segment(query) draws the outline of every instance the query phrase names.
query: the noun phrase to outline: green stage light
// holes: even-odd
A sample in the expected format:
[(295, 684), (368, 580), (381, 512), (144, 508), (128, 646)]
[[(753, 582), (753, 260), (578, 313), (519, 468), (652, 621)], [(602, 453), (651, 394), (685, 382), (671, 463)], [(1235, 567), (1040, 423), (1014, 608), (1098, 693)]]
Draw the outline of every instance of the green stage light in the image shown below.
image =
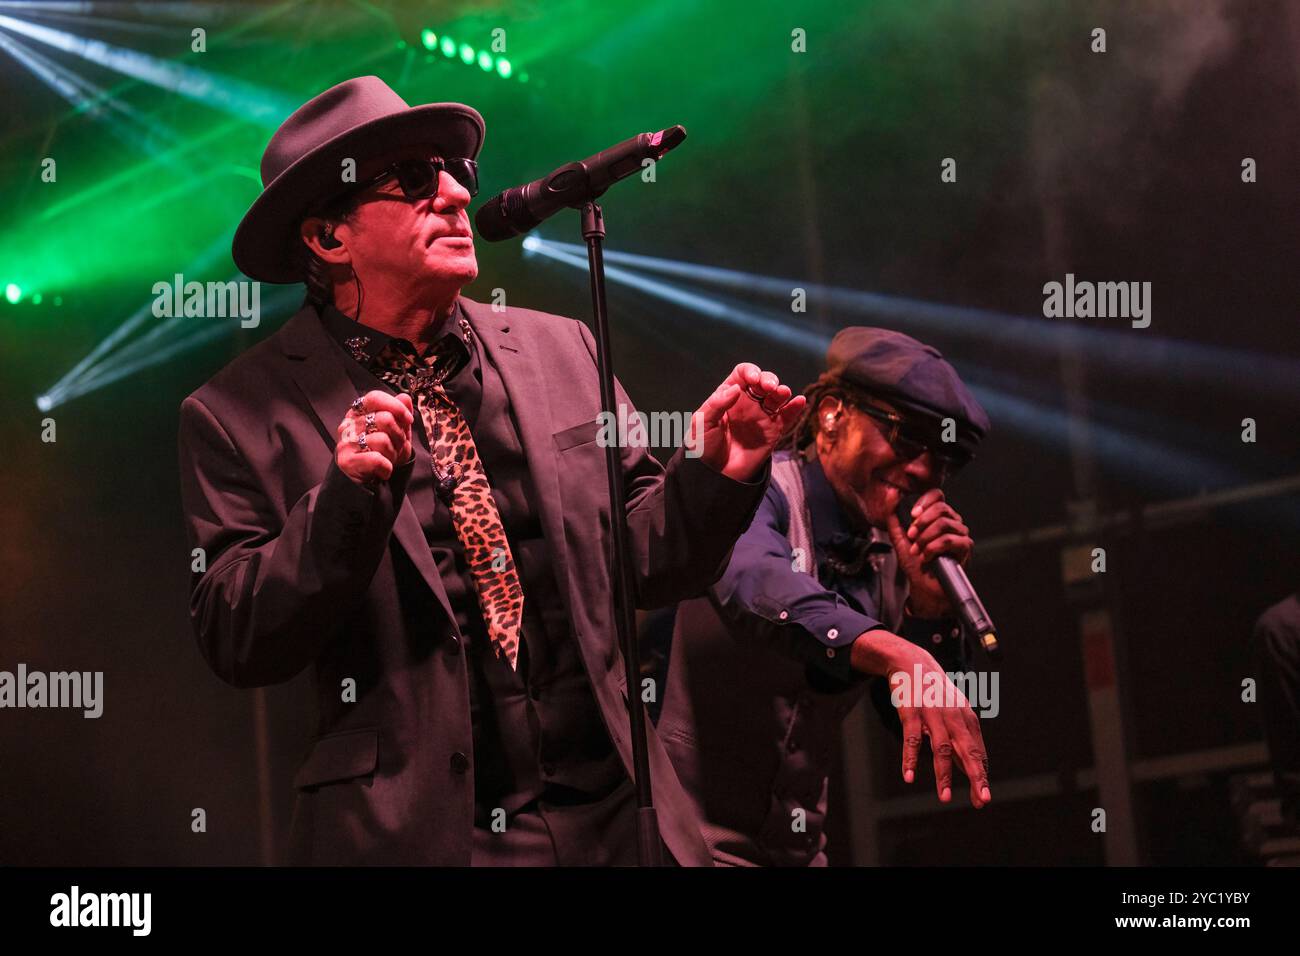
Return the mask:
[(478, 56), (478, 65), (486, 72), (491, 72), (494, 66), (493, 57), (486, 51), (481, 51)]
[(22, 296), (22, 290), (17, 284), (9, 283), (6, 287), (5, 292), (5, 296), (8, 302), (15, 304), (19, 302)]
[(444, 55), (448, 57), (453, 57), (456, 53), (456, 42), (451, 37), (444, 35), (441, 41), (441, 50)]
[(503, 57), (497, 60), (496, 69), (499, 75), (504, 78), (509, 78), (512, 71), (511, 62)]
[(434, 31), (426, 28), (421, 33), (421, 40), (425, 48), (429, 50), (437, 49), (438, 39)]
[(43, 296), (40, 292), (33, 294), (31, 300), (34, 305), (41, 305), (43, 300)]
[(460, 57), (464, 63), (469, 64), (473, 63), (476, 55), (474, 49), (467, 44), (462, 43), (459, 49)]

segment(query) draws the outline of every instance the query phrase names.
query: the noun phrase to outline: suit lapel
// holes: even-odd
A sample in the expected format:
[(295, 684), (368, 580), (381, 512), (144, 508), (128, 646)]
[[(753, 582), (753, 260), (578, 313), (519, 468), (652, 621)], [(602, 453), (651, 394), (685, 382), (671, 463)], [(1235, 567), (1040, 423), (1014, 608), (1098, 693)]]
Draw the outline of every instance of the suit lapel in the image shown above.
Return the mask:
[[(307, 305), (287, 322), (281, 333), (283, 351), (292, 361), (293, 376), (306, 397), (319, 424), (322, 437), (333, 455), (335, 446), (334, 432), (355, 396), (355, 388), (342, 364), (345, 359), (321, 324), (314, 307)], [(394, 535), (433, 592), (450, 620), (455, 620), (447, 595), (431, 553), (412, 499), (408, 494), (404, 499), (394, 525)]]
[(536, 494), (543, 527), (561, 591), (570, 600), (563, 508), (554, 440), (554, 428), (549, 397), (551, 393), (534, 343), (526, 341), (511, 331), (507, 313), (494, 313), (490, 306), (461, 297), (459, 302), (476, 337), (483, 346), (486, 359), (496, 368), (502, 380), (514, 416)]

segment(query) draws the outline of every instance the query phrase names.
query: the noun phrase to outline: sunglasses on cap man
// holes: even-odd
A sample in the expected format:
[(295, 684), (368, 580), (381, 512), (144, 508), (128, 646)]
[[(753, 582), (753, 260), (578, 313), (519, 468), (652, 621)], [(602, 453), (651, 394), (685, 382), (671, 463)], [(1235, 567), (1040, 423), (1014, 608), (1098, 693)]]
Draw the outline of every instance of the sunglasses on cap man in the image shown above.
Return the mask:
[(854, 406), (878, 423), (882, 436), (901, 461), (911, 461), (929, 451), (938, 474), (937, 480), (940, 484), (966, 466), (975, 456), (954, 441), (944, 441), (942, 421), (903, 415), (862, 401)]

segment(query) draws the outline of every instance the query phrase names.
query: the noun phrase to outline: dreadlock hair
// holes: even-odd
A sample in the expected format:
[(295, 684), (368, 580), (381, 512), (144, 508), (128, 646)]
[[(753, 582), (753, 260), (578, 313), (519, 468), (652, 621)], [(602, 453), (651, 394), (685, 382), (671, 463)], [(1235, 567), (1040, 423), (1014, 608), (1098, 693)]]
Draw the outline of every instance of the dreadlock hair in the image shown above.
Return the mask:
[(779, 439), (776, 448), (781, 449), (792, 449), (801, 453), (812, 445), (821, 429), (818, 409), (823, 399), (829, 397), (838, 399), (846, 405), (859, 406), (866, 404), (873, 396), (870, 392), (844, 380), (832, 373), (826, 372), (802, 391), (807, 400), (804, 412), (791, 428)]

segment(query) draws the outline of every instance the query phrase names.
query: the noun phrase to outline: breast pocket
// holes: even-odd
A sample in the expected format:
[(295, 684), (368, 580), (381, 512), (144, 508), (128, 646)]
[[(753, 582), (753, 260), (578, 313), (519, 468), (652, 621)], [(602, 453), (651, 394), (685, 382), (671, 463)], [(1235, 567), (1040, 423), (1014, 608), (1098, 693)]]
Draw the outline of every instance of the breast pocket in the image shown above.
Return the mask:
[(601, 425), (595, 418), (558, 431), (553, 434), (553, 438), (557, 451), (561, 452), (595, 442), (601, 431)]

